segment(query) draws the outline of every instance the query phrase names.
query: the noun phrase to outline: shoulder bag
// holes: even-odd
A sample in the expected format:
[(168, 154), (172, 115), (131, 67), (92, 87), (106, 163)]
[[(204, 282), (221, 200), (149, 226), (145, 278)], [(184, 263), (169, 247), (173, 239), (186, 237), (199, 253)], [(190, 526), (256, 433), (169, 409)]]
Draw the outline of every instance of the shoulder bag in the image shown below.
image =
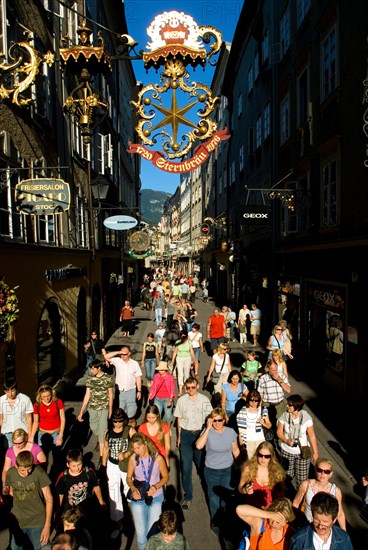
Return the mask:
[[(237, 550), (249, 550), (250, 546), (250, 531), (246, 529), (243, 533), (242, 540), (241, 540)], [(259, 545), (260, 541), (262, 538), (265, 531), (265, 521), (266, 520), (262, 519), (262, 524), (260, 533), (259, 533), (257, 541), (255, 550), (259, 550)]]
[[(310, 460), (312, 457), (312, 451), (309, 445), (304, 445), (303, 447), (300, 443), (300, 440), (298, 436), (297, 441), (300, 451), (301, 458), (304, 460)], [(301, 419), (300, 417), (299, 431), (299, 433), (303, 422), (303, 415), (301, 411), (300, 415)]]
[[(150, 487), (150, 481), (153, 468), (155, 461), (152, 457), (152, 459), (148, 471), (148, 475), (147, 480), (143, 481), (135, 479), (133, 481), (134, 486), (138, 489), (141, 496), (141, 500), (143, 500), (148, 505), (152, 504), (152, 497), (147, 496), (147, 493)], [(130, 488), (127, 494), (127, 499), (129, 500), (136, 501), (132, 496), (132, 491)]]
[[(270, 442), (274, 441), (275, 437), (274, 432), (272, 426), (271, 428), (267, 428), (263, 426), (262, 425), (264, 436), (266, 441)], [(263, 413), (264, 409), (262, 409), (262, 415), (263, 417)]]
[(223, 361), (219, 372), (216, 372), (215, 367), (212, 373), (212, 382), (215, 384), (217, 384), (219, 380), (226, 360), (227, 353), (225, 352)]

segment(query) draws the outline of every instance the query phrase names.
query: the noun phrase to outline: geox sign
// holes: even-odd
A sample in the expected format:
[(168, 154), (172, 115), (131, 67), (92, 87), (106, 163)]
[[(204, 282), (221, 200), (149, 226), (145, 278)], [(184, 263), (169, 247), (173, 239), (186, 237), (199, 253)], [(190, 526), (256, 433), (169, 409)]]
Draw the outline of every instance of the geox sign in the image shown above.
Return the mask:
[(268, 206), (254, 205), (245, 205), (243, 207), (242, 222), (250, 225), (261, 225), (266, 226), (271, 225), (271, 215), (270, 210)]

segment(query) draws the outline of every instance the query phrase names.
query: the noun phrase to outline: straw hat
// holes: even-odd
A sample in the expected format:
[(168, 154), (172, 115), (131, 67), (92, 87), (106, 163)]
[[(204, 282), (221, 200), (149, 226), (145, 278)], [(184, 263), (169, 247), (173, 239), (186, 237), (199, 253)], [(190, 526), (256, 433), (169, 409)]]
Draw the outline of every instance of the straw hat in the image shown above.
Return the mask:
[(160, 361), (158, 365), (155, 370), (162, 371), (169, 370), (168, 367), (168, 363), (165, 361)]

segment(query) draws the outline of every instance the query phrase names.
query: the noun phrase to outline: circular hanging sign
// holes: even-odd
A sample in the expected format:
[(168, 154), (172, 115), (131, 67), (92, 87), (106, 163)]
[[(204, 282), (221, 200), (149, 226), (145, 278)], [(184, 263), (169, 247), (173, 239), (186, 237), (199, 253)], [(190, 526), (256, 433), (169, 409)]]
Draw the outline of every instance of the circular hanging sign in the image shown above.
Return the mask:
[(123, 215), (117, 215), (106, 218), (102, 223), (109, 229), (121, 231), (131, 229), (137, 225), (138, 221), (134, 218), (129, 216)]
[(135, 231), (135, 232), (131, 234), (129, 238), (129, 242), (130, 246), (133, 251), (139, 251), (137, 252), (146, 251), (150, 246), (151, 242), (150, 237), (147, 232), (143, 231)]

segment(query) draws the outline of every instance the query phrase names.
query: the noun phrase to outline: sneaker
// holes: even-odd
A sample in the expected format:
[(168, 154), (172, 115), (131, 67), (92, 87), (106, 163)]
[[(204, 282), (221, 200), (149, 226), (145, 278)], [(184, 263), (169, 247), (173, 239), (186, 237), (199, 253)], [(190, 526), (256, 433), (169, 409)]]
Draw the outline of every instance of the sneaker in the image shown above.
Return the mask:
[(182, 510), (189, 510), (191, 503), (191, 501), (183, 499), (182, 504), (181, 503)]

